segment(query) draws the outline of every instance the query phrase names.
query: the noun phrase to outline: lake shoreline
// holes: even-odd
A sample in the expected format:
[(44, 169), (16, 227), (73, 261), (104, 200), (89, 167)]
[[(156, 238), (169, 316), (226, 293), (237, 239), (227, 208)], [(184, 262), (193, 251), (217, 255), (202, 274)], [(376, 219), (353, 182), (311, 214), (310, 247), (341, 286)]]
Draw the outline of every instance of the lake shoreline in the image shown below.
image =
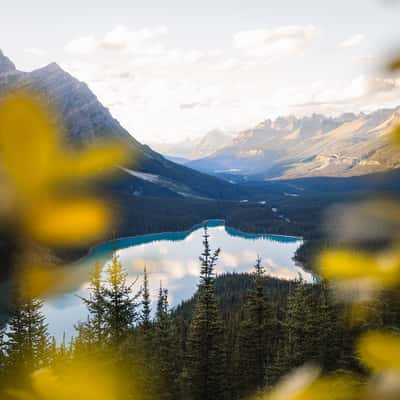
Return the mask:
[(73, 264), (78, 263), (91, 256), (99, 248), (108, 244), (113, 244), (123, 240), (131, 240), (143, 238), (144, 239), (153, 237), (157, 235), (161, 235), (176, 234), (180, 233), (185, 234), (189, 234), (202, 227), (210, 223), (214, 224), (218, 223), (221, 225), (210, 225), (213, 226), (224, 226), (226, 230), (230, 229), (233, 230), (239, 234), (248, 235), (255, 235), (277, 237), (285, 237), (303, 241), (304, 243), (304, 239), (302, 236), (268, 233), (246, 232), (232, 226), (227, 225), (225, 219), (206, 219), (201, 222), (194, 225), (189, 229), (170, 231), (158, 232), (142, 234), (127, 236), (123, 236), (116, 238), (107, 240), (103, 242), (91, 246), (85, 254), (75, 261), (74, 260)]

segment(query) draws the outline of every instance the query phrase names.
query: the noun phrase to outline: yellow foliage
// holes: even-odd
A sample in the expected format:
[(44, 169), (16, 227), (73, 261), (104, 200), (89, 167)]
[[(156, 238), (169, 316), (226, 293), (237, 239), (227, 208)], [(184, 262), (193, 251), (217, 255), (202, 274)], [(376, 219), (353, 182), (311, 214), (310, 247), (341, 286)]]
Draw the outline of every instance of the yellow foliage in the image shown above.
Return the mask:
[(26, 236), (45, 245), (63, 246), (72, 245), (82, 245), (98, 238), (110, 227), (110, 215), (104, 203), (84, 195), (69, 198), (60, 196), (60, 187), (65, 193), (65, 188), (70, 181), (107, 173), (118, 164), (127, 160), (127, 153), (121, 144), (107, 144), (97, 145), (77, 153), (68, 148), (61, 139), (57, 125), (43, 106), (31, 96), (24, 94), (16, 94), (5, 99), (0, 108), (0, 159), (3, 164), (0, 171), (4, 173), (8, 189), (1, 188), (8, 196), (5, 211), (9, 218), (13, 218), (21, 230), (21, 236)]
[(350, 400), (357, 399), (359, 394), (359, 387), (356, 380), (348, 376), (339, 376), (319, 377), (316, 368), (302, 367), (282, 380), (270, 393), (266, 395), (263, 399), (268, 400)]
[(88, 198), (82, 198), (80, 199), (49, 201), (45, 203), (39, 208), (35, 209), (31, 216), (25, 220), (25, 229), (30, 235), (34, 239), (49, 245), (81, 245), (86, 243), (91, 240), (95, 239), (109, 228), (109, 212), (105, 204), (97, 200)]
[(322, 276), (327, 279), (333, 281), (357, 281), (355, 280), (370, 282), (376, 285), (385, 287), (398, 285), (400, 282), (400, 258), (396, 252), (381, 253), (378, 255), (374, 255), (360, 251), (340, 250), (330, 250), (321, 254), (319, 261), (319, 270)]
[(30, 97), (22, 95), (7, 97), (0, 109), (0, 150), (1, 160), (9, 179), (9, 183), (13, 185), (18, 195), (25, 196), (27, 200), (32, 200), (43, 191), (53, 178), (56, 167), (52, 161), (57, 159), (59, 148), (57, 129), (50, 121), (49, 117), (40, 105)]
[(33, 262), (27, 257), (22, 266), (17, 277), (19, 284), (20, 293), (23, 297), (28, 299), (41, 298), (58, 293), (62, 293), (75, 287), (77, 278), (74, 274), (71, 267), (67, 268), (63, 266), (56, 265), (44, 262)]
[(71, 153), (66, 155), (62, 165), (67, 168), (64, 172), (64, 175), (79, 179), (112, 173), (117, 165), (128, 161), (128, 154), (122, 144), (102, 142), (104, 143), (96, 143), (96, 146), (92, 146), (84, 150), (79, 154)]
[(113, 400), (121, 397), (124, 387), (120, 379), (108, 369), (96, 360), (89, 359), (83, 362), (75, 360), (58, 368), (43, 368), (35, 371), (31, 376), (31, 390), (6, 390), (6, 394), (12, 399), (21, 400)]
[(358, 345), (358, 353), (361, 360), (364, 364), (373, 370), (378, 371), (384, 371), (393, 370), (400, 371), (400, 335), (392, 333), (377, 331), (371, 331), (360, 338)]
[(400, 57), (396, 57), (392, 59), (387, 66), (388, 70), (394, 72), (400, 70)]

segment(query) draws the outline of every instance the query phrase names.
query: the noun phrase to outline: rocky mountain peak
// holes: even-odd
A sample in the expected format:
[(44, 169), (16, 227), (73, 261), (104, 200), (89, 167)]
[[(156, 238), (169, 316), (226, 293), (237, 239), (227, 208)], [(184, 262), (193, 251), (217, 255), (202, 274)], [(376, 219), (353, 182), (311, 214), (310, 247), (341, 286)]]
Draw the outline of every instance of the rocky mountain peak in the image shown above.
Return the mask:
[(5, 56), (1, 50), (0, 51), (0, 74), (6, 74), (10, 73), (15, 72), (17, 71), (15, 65), (9, 58)]

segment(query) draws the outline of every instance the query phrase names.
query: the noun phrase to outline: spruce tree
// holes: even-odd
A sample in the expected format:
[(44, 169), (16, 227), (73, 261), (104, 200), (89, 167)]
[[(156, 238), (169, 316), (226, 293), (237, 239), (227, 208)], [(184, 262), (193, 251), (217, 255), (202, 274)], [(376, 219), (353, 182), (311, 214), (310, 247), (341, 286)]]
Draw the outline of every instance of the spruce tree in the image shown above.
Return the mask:
[(105, 323), (106, 303), (105, 292), (101, 276), (103, 268), (100, 262), (96, 262), (94, 269), (90, 275), (89, 296), (88, 298), (81, 298), (87, 307), (89, 313), (89, 317), (86, 323), (86, 329), (91, 331), (91, 337), (94, 344), (99, 346), (103, 342), (105, 335)]
[(151, 326), (151, 304), (150, 297), (148, 280), (148, 276), (146, 266), (144, 266), (143, 282), (142, 293), (142, 298), (141, 305), (142, 307), (140, 317), (140, 324), (142, 329), (145, 334), (149, 333)]
[(317, 332), (313, 332), (313, 327), (312, 304), (310, 296), (310, 287), (301, 280), (293, 283), (288, 298), (286, 316), (284, 323), (285, 335), (285, 364), (293, 368), (298, 367), (308, 360), (313, 359), (315, 352), (311, 338)]
[(178, 372), (179, 367), (177, 361), (179, 356), (175, 329), (169, 308), (168, 301), (168, 290), (162, 288), (160, 283), (157, 305), (155, 323), (154, 342), (155, 356), (160, 377), (159, 384), (158, 397), (162, 399), (169, 400), (176, 399), (178, 396), (177, 386)]
[(334, 304), (330, 290), (325, 282), (323, 282), (314, 288), (317, 292), (315, 308), (313, 306), (313, 315), (314, 319), (313, 323), (315, 332), (312, 339), (314, 340), (315, 357), (314, 361), (323, 367), (328, 372), (336, 370), (338, 363), (338, 356), (340, 353), (339, 343), (338, 341), (339, 337), (337, 327), (337, 316), (341, 314), (338, 306)]
[(45, 318), (41, 310), (44, 303), (38, 299), (24, 298), (17, 290), (15, 301), (15, 306), (9, 320), (6, 331), (5, 347), (7, 372), (11, 377), (27, 377), (33, 371), (47, 365), (50, 361), (50, 341)]
[(132, 290), (133, 284), (128, 284), (127, 279), (127, 274), (119, 260), (115, 251), (110, 264), (106, 271), (106, 280), (105, 285), (102, 290), (102, 294), (104, 297), (104, 330), (109, 343), (119, 346), (125, 340), (137, 320), (137, 299), (140, 293), (133, 295)]
[(243, 387), (248, 391), (252, 391), (263, 388), (265, 382), (265, 375), (268, 365), (272, 360), (275, 349), (271, 348), (275, 325), (276, 325), (271, 309), (267, 301), (263, 284), (263, 280), (265, 271), (261, 264), (261, 260), (258, 256), (255, 266), (254, 279), (254, 289), (250, 291), (247, 301), (243, 308), (243, 320), (241, 321), (239, 333), (239, 366), (243, 383)]
[(225, 388), (224, 369), (225, 363), (224, 346), (222, 325), (215, 294), (215, 278), (214, 269), (217, 262), (220, 250), (218, 249), (212, 253), (210, 248), (207, 228), (205, 225), (203, 239), (204, 250), (200, 258), (201, 264), (201, 272), (197, 302), (190, 326), (187, 344), (187, 362), (186, 371), (188, 378), (190, 395), (193, 400), (218, 400), (225, 398)]

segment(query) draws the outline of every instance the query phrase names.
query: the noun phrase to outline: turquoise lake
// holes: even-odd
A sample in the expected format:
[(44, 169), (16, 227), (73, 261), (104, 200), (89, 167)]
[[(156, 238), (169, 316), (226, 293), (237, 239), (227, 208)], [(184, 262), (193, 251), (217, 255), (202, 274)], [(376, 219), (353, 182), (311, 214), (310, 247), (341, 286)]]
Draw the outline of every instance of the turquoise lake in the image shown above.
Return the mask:
[[(198, 258), (202, 251), (203, 225), (199, 225), (187, 232), (162, 233), (118, 239), (93, 248), (89, 255), (71, 268), (75, 283), (69, 292), (45, 302), (44, 311), (48, 321), (50, 333), (55, 335), (59, 340), (65, 332), (67, 338), (74, 334), (74, 324), (87, 318), (87, 312), (79, 296), (87, 297), (88, 277), (96, 261), (100, 261), (105, 265), (110, 261), (113, 249), (116, 250), (123, 265), (128, 273), (128, 280), (133, 282), (139, 277), (134, 289), (139, 289), (141, 285), (144, 265), (147, 268), (152, 299), (155, 303), (160, 283), (168, 289), (170, 305), (174, 306), (191, 297), (195, 291), (199, 276), (200, 266)], [(302, 243), (302, 239), (297, 237), (263, 234), (246, 234), (225, 226), (224, 221), (208, 221), (211, 249), (222, 248), (216, 271), (217, 275), (229, 272), (251, 272), (258, 255), (262, 258), (262, 263), (268, 275), (284, 279), (296, 279), (300, 276), (309, 282), (314, 278), (293, 261), (294, 253)]]

